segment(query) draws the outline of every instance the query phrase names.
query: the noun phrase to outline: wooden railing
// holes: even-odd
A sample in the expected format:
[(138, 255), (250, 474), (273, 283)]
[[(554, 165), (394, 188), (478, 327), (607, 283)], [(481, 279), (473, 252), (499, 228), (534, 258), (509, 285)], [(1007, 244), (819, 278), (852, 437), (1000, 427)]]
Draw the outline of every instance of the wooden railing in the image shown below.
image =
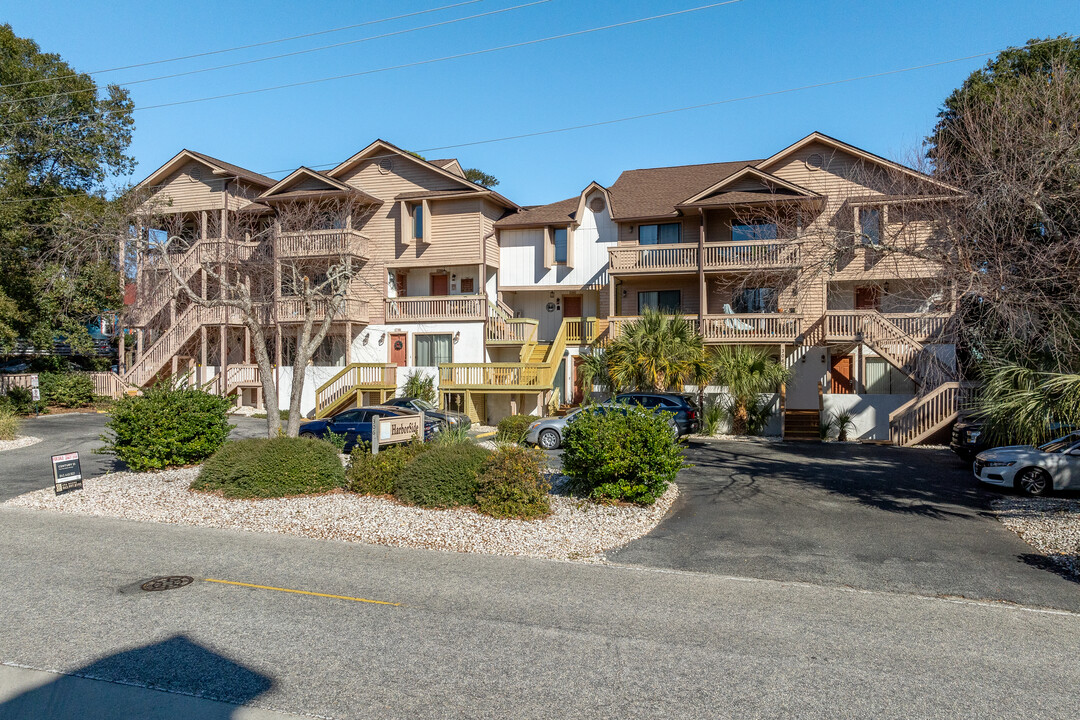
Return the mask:
[[(305, 302), (300, 298), (279, 298), (275, 304), (275, 318), (278, 323), (290, 323), (303, 322), (306, 318)], [(367, 323), (369, 319), (369, 304), (365, 301), (351, 298), (344, 300), (334, 317), (342, 321), (361, 322)], [(313, 320), (318, 321), (323, 320), (330, 305), (330, 301), (326, 299), (316, 299), (314, 306), (314, 313)]]
[(799, 260), (799, 246), (790, 241), (773, 240), (758, 242), (729, 242), (708, 244), (704, 246), (703, 266), (705, 270), (797, 267)]
[(94, 385), (94, 391), (96, 395), (116, 399), (123, 397), (131, 387), (121, 376), (114, 372), (108, 371), (106, 372), (91, 372), (87, 373), (90, 377)]
[(348, 255), (361, 258), (368, 258), (369, 239), (355, 230), (335, 229), (282, 233), (275, 238), (275, 254), (280, 257), (315, 257), (341, 255)]
[(600, 327), (597, 318), (593, 317), (587, 317), (583, 318), (565, 318), (564, 321), (566, 325), (566, 345), (587, 345), (595, 341), (600, 331)]
[(698, 267), (698, 245), (682, 244), (659, 244), (657, 245), (614, 247), (609, 249), (609, 272), (615, 273), (626, 272), (688, 271), (695, 271)]
[(889, 414), (890, 440), (897, 445), (906, 446), (918, 443), (944, 427), (958, 415), (961, 388), (959, 382), (948, 382), (940, 385), (927, 395), (917, 397)]
[(761, 341), (773, 343), (782, 342), (794, 342), (800, 334), (802, 316), (784, 313), (768, 313), (766, 314), (727, 314), (706, 316), (700, 330), (704, 340), (708, 342), (744, 342)]
[(869, 323), (875, 323), (880, 317), (895, 327), (898, 334), (919, 342), (934, 341), (943, 341), (950, 318), (948, 314), (928, 313), (881, 313), (875, 310), (860, 310), (838, 311), (829, 310), (827, 314), (827, 340), (854, 340), (859, 334), (865, 334)]
[(458, 387), (485, 388), (494, 386), (512, 388), (534, 389), (538, 390), (550, 387), (548, 365), (543, 363), (475, 363), (473, 364), (443, 364), (439, 366), (440, 377), (439, 382), (440, 388)]
[(324, 417), (349, 395), (368, 389), (391, 390), (397, 388), (396, 366), (381, 364), (364, 364), (354, 363), (343, 369), (316, 390), (316, 406), (315, 415), (319, 418)]
[(20, 373), (18, 374), (0, 374), (0, 392), (4, 393), (13, 388), (33, 388), (35, 379), (38, 377), (38, 373)]
[(228, 365), (226, 376), (226, 389), (225, 394), (229, 394), (234, 388), (242, 386), (256, 386), (261, 384), (261, 374), (258, 365), (252, 364)]
[(492, 344), (498, 344), (517, 345), (526, 343), (535, 338), (538, 326), (538, 320), (521, 318), (509, 319), (494, 316), (489, 318), (487, 329), (487, 343)]
[(485, 320), (488, 298), (484, 295), (457, 295), (455, 296), (428, 296), (389, 298), (385, 300), (386, 321), (442, 321), (465, 320)]
[(140, 388), (153, 377), (176, 353), (202, 324), (224, 324), (229, 317), (238, 322), (237, 310), (223, 307), (206, 308), (199, 305), (190, 305), (177, 319), (175, 323), (148, 348), (136, 360), (124, 376), (124, 381)]

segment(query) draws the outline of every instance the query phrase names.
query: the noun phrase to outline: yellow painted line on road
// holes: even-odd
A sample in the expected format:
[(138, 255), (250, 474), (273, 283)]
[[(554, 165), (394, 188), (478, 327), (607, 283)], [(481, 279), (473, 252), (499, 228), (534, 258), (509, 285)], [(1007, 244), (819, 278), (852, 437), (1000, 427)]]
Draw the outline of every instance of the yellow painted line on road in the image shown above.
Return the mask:
[(204, 578), (204, 581), (215, 583), (232, 585), (257, 589), (270, 590), (305, 595), (350, 601), (381, 605), (400, 606), (400, 603), (323, 593), (301, 590), (284, 588), (217, 579)]

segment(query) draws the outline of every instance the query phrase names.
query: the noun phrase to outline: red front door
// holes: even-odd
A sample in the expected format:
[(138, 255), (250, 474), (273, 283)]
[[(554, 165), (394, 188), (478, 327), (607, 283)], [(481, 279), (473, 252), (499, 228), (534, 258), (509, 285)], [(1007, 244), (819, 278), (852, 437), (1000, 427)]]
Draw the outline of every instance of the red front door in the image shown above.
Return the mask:
[(448, 289), (448, 276), (445, 274), (431, 274), (431, 295), (436, 296), (445, 296), (449, 294)]
[(834, 394), (853, 394), (852, 371), (852, 359), (850, 355), (833, 358), (831, 368), (831, 392)]
[(569, 318), (577, 318), (582, 316), (582, 296), (564, 296), (562, 300), (563, 306), (563, 316)]
[(390, 333), (390, 363), (395, 365), (402, 366), (407, 365), (407, 333)]

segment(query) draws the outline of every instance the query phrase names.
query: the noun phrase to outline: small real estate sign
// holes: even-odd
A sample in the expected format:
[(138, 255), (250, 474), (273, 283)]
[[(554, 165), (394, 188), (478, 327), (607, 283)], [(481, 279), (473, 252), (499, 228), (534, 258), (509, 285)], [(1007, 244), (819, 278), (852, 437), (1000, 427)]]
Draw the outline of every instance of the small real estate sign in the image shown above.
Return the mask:
[(57, 495), (66, 492), (83, 488), (80, 460), (77, 452), (51, 456), (54, 479), (54, 490)]
[(423, 442), (425, 422), (423, 412), (413, 415), (382, 417), (376, 416), (372, 422), (372, 454), (377, 454), (380, 446), (407, 442), (418, 437)]

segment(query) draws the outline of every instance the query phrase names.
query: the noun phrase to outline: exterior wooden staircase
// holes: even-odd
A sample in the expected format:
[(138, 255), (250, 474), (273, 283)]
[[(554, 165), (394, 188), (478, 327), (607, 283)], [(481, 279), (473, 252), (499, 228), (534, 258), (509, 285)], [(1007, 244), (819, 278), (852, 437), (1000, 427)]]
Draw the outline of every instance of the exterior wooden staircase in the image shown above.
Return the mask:
[(785, 409), (783, 420), (784, 427), (783, 436), (784, 441), (820, 442), (820, 411), (812, 409)]

